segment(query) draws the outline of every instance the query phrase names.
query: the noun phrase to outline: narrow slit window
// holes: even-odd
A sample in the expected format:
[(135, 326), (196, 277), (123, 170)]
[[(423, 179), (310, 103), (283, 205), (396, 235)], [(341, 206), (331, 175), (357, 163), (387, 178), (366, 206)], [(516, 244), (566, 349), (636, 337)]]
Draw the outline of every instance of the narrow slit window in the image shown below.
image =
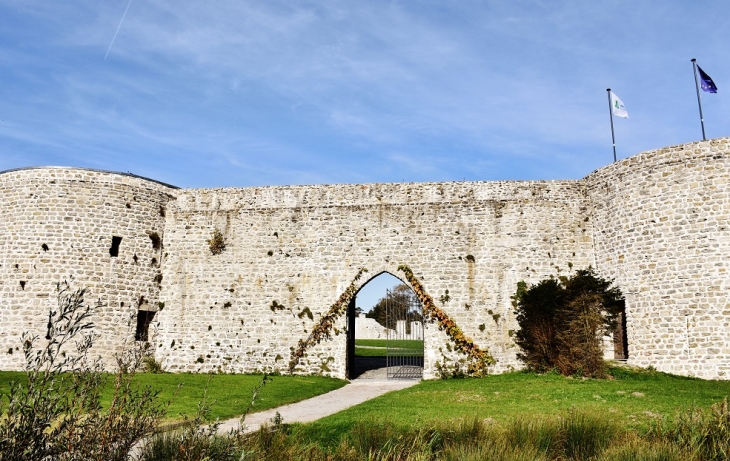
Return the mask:
[(148, 341), (149, 333), (149, 326), (154, 318), (155, 312), (151, 311), (145, 311), (139, 310), (137, 317), (137, 323), (135, 335), (135, 341)]
[(112, 244), (109, 251), (111, 257), (118, 257), (119, 252), (119, 248), (122, 240), (122, 237), (114, 236), (112, 238)]

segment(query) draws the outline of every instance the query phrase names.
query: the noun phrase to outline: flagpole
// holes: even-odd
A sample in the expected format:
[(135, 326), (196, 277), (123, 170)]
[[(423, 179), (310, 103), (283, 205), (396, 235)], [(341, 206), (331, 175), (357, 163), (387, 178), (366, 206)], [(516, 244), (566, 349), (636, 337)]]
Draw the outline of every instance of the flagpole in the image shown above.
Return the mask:
[(615, 141), (614, 128), (612, 115), (613, 109), (612, 111), (611, 98), (611, 89), (609, 88), (607, 89), (608, 99), (609, 111), (611, 126), (612, 139), (613, 151), (614, 162), (616, 162), (616, 148)]
[(706, 140), (705, 130), (704, 123), (701, 101), (697, 76), (697, 70), (696, 59), (694, 58), (690, 60), (693, 64), (694, 76), (696, 86), (696, 90), (698, 102), (700, 117), (702, 129), (703, 140), (707, 141)]

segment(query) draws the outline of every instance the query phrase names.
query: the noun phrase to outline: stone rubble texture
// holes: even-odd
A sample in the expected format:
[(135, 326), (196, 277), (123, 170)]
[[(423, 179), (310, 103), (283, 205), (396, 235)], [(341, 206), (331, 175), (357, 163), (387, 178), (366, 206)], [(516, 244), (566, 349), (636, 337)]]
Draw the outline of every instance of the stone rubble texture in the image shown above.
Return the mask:
[[(511, 335), (517, 326), (510, 297), (521, 279), (529, 283), (590, 266), (616, 283), (626, 295), (629, 363), (683, 375), (722, 379), (730, 379), (730, 312), (728, 263), (730, 246), (730, 139), (724, 138), (649, 151), (603, 167), (581, 180), (371, 184), (199, 189), (179, 189), (133, 175), (59, 167), (13, 170), (0, 173), (0, 368), (16, 370), (23, 367), (21, 335), (25, 330), (44, 338), (49, 309), (56, 307), (55, 283), (65, 280), (89, 290), (88, 300), (100, 305), (94, 320), (99, 338), (93, 350), (112, 368), (115, 353), (133, 342), (138, 309), (156, 311), (149, 334), (155, 356), (168, 371), (191, 372), (287, 371), (292, 350), (351, 283), (360, 268), (368, 268), (357, 287), (385, 271), (403, 280), (399, 264), (409, 265), (435, 302), (477, 343), (496, 358), (495, 374), (520, 367)], [(331, 338), (308, 350), (297, 368), (297, 373), (320, 373), (342, 378), (347, 374), (345, 316), (334, 327)], [(424, 378), (437, 377), (437, 365), (461, 359), (450, 350), (448, 338), (432, 323), (424, 324)], [(208, 241), (216, 228), (222, 232), (227, 248), (213, 256)], [(117, 258), (109, 254), (113, 235), (122, 238)], [(155, 249), (150, 235), (157, 233), (163, 244)]]

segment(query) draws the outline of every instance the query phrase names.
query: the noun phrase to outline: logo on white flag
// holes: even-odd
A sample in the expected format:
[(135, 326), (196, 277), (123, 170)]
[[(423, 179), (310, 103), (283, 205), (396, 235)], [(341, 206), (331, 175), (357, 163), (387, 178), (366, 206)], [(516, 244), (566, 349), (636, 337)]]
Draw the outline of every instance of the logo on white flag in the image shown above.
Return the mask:
[(625, 118), (629, 118), (628, 113), (624, 104), (622, 100), (618, 96), (611, 92), (611, 100), (612, 112), (614, 116)]

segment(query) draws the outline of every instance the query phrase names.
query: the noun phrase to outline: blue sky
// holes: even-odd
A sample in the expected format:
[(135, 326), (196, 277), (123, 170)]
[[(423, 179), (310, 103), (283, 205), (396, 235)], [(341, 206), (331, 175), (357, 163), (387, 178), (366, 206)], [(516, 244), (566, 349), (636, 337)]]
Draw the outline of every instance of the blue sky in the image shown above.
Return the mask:
[(382, 273), (367, 282), (356, 295), (356, 306), (362, 308), (365, 313), (369, 312), (378, 302), (382, 298), (388, 293), (385, 291), (403, 283), (400, 279), (388, 273)]
[(702, 94), (708, 138), (730, 136), (730, 62), (728, 58), (730, 3), (721, 1), (380, 1), (173, 1), (143, 0), (70, 1), (0, 0), (0, 170), (41, 165), (77, 166), (135, 173), (183, 187), (419, 181), (580, 178), (612, 160), (606, 89), (611, 86), (626, 104), (631, 119), (615, 119), (619, 159), (650, 149), (702, 139), (690, 59), (694, 57), (720, 88), (717, 95)]

